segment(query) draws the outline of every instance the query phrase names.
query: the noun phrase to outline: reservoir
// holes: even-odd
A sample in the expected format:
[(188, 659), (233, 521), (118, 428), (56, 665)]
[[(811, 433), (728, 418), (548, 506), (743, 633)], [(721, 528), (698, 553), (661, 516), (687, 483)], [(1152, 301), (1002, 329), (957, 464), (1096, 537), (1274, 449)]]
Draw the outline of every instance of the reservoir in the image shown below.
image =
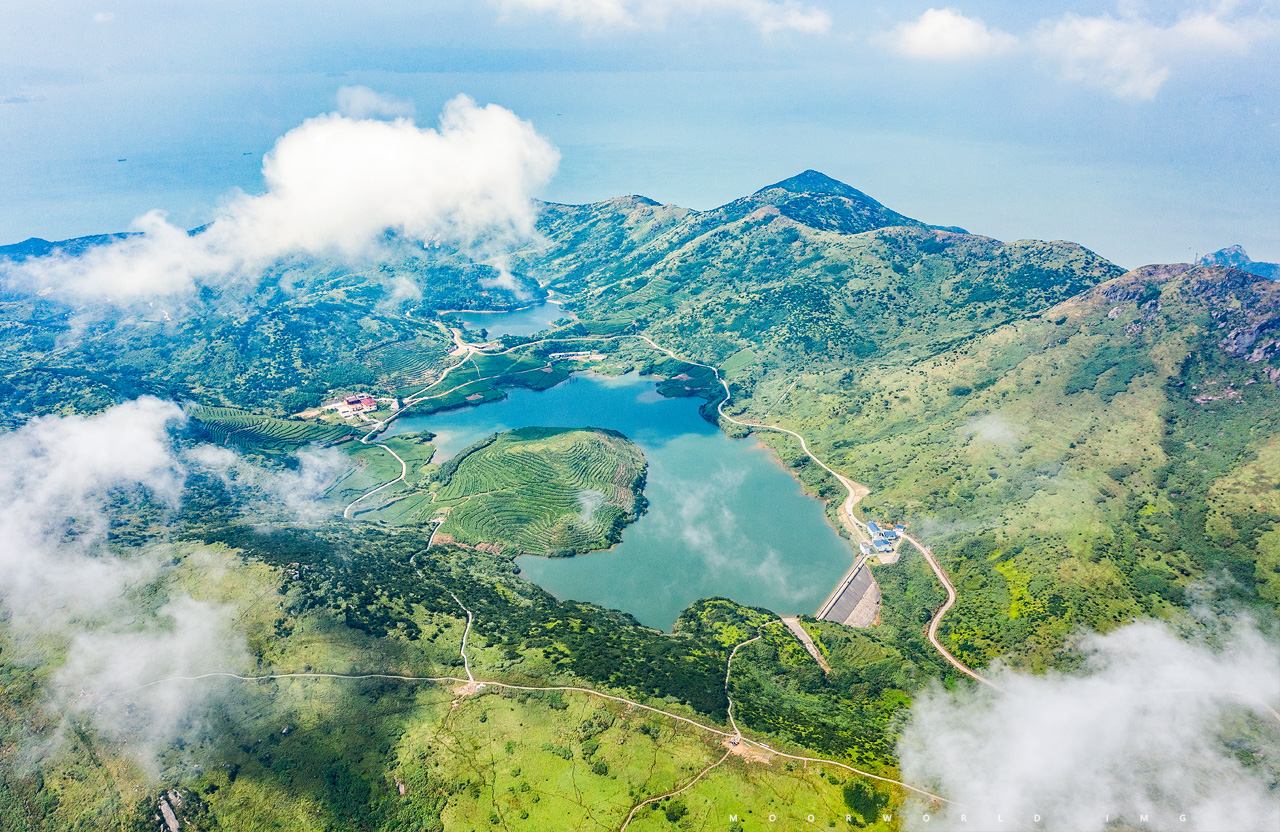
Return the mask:
[(555, 300), (512, 312), (463, 312), (453, 313), (470, 329), (475, 330), (486, 329), (488, 339), (495, 339), (505, 335), (528, 336), (549, 328), (554, 321), (561, 318), (571, 318), (572, 314), (566, 313)]
[(610, 428), (621, 432), (642, 448), (648, 462), (647, 513), (624, 530), (621, 543), (611, 549), (570, 558), (518, 557), (521, 574), (559, 598), (593, 602), (633, 614), (641, 623), (669, 631), (681, 611), (700, 598), (721, 596), (783, 614), (814, 613), (853, 562), (854, 551), (826, 521), (821, 502), (804, 494), (798, 482), (754, 439), (732, 440), (698, 414), (699, 399), (666, 399), (656, 392), (656, 381), (633, 374), (617, 378), (582, 373), (547, 391), (509, 390), (506, 400), (448, 412), (406, 417), (394, 422), (387, 435), (423, 430), (436, 433), (437, 462), (444, 461), (477, 440), (495, 432), (529, 426)]

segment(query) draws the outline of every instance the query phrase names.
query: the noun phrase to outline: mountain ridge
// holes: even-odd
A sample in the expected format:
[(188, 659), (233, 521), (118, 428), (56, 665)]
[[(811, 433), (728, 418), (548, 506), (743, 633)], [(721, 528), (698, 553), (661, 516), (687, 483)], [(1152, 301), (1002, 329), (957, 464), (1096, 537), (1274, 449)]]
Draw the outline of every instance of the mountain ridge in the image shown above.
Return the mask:
[(1261, 262), (1252, 260), (1241, 245), (1235, 244), (1209, 254), (1197, 258), (1196, 265), (1213, 265), (1228, 266), (1273, 280), (1280, 280), (1280, 264)]

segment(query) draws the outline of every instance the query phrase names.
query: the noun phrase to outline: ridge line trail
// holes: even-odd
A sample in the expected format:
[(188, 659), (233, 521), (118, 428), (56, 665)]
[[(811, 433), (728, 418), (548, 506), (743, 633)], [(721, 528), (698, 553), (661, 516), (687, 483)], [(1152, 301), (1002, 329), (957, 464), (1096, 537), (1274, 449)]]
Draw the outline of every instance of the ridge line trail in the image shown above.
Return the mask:
[[(473, 619), (472, 615), (453, 592), (451, 596), (469, 616), (460, 650), (468, 675), (467, 679), (450, 676), (426, 677), (387, 673), (345, 674), (318, 672), (298, 672), (248, 676), (225, 671), (218, 671), (189, 676), (176, 676), (155, 680), (121, 692), (128, 693), (171, 682), (224, 678), (247, 682), (284, 679), (305, 679), (309, 678), (354, 680), (381, 679), (409, 682), (454, 682), (464, 685), (465, 693), (474, 693), (485, 687), (534, 692), (541, 691), (576, 692), (623, 704), (663, 716), (729, 740), (760, 748), (766, 754), (791, 760), (836, 766), (859, 776), (899, 786), (929, 799), (943, 803), (954, 803), (948, 799), (900, 781), (874, 774), (835, 760), (794, 755), (775, 750), (764, 744), (743, 736), (732, 717), (732, 702), (728, 689), (733, 659), (739, 649), (762, 638), (761, 634), (736, 645), (726, 661), (725, 690), (729, 716), (735, 732), (730, 733), (682, 715), (620, 696), (578, 686), (539, 686), (519, 685), (495, 681), (478, 681), (471, 673), (464, 646)], [(704, 770), (677, 793), (690, 787), (708, 771), (722, 763), (733, 751), (732, 746), (724, 757)], [(630, 822), (630, 815), (623, 828)]]
[(469, 666), (469, 660), (466, 653), (467, 640), (469, 635), (469, 631), (473, 622), (473, 615), (471, 611), (467, 609), (453, 592), (449, 592), (450, 595), (458, 605), (467, 614), (467, 623), (462, 637), (461, 646), (459, 652), (464, 661), (464, 666), (469, 682), (474, 683), (476, 682)]
[(734, 732), (734, 740), (742, 740), (742, 734), (736, 723), (733, 714), (733, 702), (729, 692), (729, 684), (733, 659), (739, 649), (762, 638), (762, 633), (758, 633), (755, 637), (735, 645), (727, 660), (724, 688), (727, 702), (727, 714), (729, 722)]

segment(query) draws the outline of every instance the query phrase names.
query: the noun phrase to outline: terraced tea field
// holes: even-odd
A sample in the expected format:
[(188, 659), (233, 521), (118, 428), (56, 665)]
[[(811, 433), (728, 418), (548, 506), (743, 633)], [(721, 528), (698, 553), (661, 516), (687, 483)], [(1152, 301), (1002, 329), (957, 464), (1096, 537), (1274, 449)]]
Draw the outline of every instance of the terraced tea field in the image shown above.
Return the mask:
[(509, 555), (524, 553), (548, 556), (567, 556), (607, 547), (619, 541), (623, 527), (640, 515), (645, 505), (642, 493), (646, 474), (646, 462), (640, 450), (621, 434), (608, 430), (529, 427), (488, 438), (452, 459), (441, 471), (445, 481), (436, 494), (436, 505), (451, 508), (440, 535), (468, 545), (497, 544)]
[(194, 406), (187, 411), (191, 419), (217, 443), (247, 449), (284, 452), (314, 443), (329, 444), (358, 435), (354, 428), (338, 425), (328, 425), (315, 422), (280, 419), (229, 407)]
[(451, 362), (448, 350), (450, 343), (442, 336), (424, 336), (405, 342), (399, 342), (374, 349), (365, 355), (364, 362), (378, 377), (383, 387), (400, 395), (404, 392), (417, 390), (437, 376), (441, 370)]

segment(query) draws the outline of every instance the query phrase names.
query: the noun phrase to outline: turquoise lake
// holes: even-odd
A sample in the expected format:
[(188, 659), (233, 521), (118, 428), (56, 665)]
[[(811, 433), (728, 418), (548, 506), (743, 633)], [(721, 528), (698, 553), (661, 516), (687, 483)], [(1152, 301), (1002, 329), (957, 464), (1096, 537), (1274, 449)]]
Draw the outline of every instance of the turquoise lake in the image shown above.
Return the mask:
[(476, 330), (485, 329), (490, 340), (504, 335), (527, 336), (548, 329), (555, 320), (573, 316), (561, 309), (560, 305), (551, 300), (525, 309), (504, 313), (464, 312), (454, 313), (455, 317), (464, 322), (469, 329)]
[(610, 428), (621, 432), (641, 447), (648, 461), (648, 512), (624, 531), (621, 543), (611, 549), (559, 560), (524, 555), (516, 560), (522, 575), (562, 599), (593, 602), (632, 614), (644, 624), (669, 631), (681, 611), (699, 598), (722, 596), (783, 614), (814, 613), (853, 562), (854, 550), (826, 521), (821, 502), (804, 494), (798, 482), (755, 439), (731, 440), (697, 413), (699, 399), (666, 399), (656, 392), (656, 381), (633, 374), (618, 379), (582, 373), (547, 391), (510, 390), (508, 399), (475, 407), (397, 420), (387, 435), (430, 429), (436, 436), (437, 462), (445, 460), (475, 441), (494, 432), (529, 426)]

